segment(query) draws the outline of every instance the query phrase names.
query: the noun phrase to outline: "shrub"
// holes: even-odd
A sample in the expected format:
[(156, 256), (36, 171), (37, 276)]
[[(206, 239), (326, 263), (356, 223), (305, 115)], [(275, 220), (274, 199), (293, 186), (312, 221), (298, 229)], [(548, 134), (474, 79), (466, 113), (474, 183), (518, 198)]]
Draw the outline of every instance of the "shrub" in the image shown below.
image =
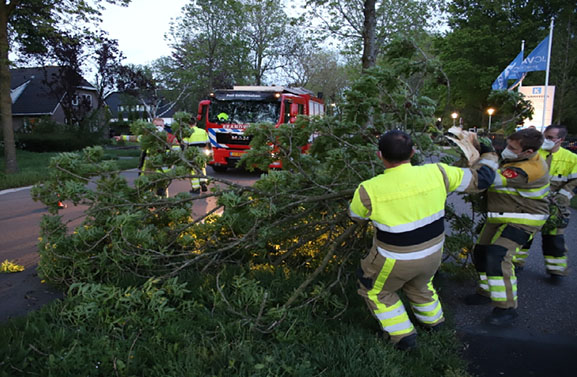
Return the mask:
[(24, 150), (35, 152), (64, 152), (80, 150), (88, 146), (104, 144), (108, 142), (103, 133), (98, 127), (94, 128), (85, 124), (77, 126), (71, 126), (57, 123), (49, 119), (43, 119), (32, 125), (27, 125), (22, 129), (15, 133), (15, 137), (17, 148)]
[(87, 133), (83, 134), (75, 133), (57, 133), (53, 134), (16, 134), (17, 147), (24, 150), (41, 153), (48, 152), (66, 152), (80, 150), (88, 146), (103, 144), (107, 142), (100, 134)]

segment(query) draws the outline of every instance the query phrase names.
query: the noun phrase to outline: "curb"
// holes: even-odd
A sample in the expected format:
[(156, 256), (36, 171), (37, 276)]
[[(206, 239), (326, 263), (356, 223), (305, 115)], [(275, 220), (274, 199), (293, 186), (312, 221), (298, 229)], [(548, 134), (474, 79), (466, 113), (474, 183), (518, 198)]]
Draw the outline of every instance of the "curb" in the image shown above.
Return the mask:
[(8, 189), (0, 191), (0, 195), (3, 195), (12, 193), (20, 191), (27, 190), (31, 189), (33, 186), (28, 186), (24, 187), (21, 187), (12, 189)]

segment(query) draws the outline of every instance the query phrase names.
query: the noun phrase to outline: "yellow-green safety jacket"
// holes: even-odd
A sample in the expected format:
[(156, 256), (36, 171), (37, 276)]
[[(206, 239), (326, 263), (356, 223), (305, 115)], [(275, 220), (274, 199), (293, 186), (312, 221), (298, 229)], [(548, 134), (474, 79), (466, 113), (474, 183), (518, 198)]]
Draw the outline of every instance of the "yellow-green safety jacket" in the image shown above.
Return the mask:
[(541, 227), (547, 219), (549, 212), (549, 207), (547, 197), (549, 193), (549, 177), (547, 164), (537, 151), (525, 159), (518, 161), (505, 161), (498, 170), (493, 183), (489, 189), (487, 197), (487, 222), (501, 224), (517, 224)]
[(349, 207), (349, 214), (354, 221), (371, 220), (376, 230), (374, 241), (379, 253), (385, 257), (400, 260), (412, 260), (424, 258), (440, 250), (444, 241), (444, 227), (445, 205), (447, 196), (451, 191), (466, 192), (477, 192), (487, 189), (493, 181), (497, 167), (497, 157), (495, 153), (486, 153), (481, 156), (481, 160), (471, 168), (452, 167), (442, 163), (413, 166), (409, 163), (386, 169), (384, 173), (361, 183), (355, 192)]
[[(144, 157), (141, 162), (141, 165), (138, 167), (140, 171), (145, 171), (149, 172), (151, 171), (147, 165), (147, 163), (151, 157), (151, 150), (144, 150)], [(170, 150), (180, 150), (180, 146), (175, 136), (167, 132), (166, 137), (166, 141), (170, 146)], [(121, 140), (131, 142), (140, 142), (142, 138), (142, 135), (121, 135)], [(170, 167), (164, 166), (160, 169), (155, 170), (158, 172), (166, 172), (170, 170)]]
[(183, 138), (183, 144), (190, 146), (205, 147), (209, 143), (209, 139), (208, 134), (204, 129), (197, 127), (193, 127), (192, 133), (189, 137)]
[(546, 160), (550, 168), (549, 177), (550, 175), (551, 194), (553, 195), (560, 194), (564, 196), (570, 201), (576, 193), (577, 189), (577, 155), (564, 148), (560, 148), (557, 152), (553, 153), (542, 149), (538, 151), (542, 158)]

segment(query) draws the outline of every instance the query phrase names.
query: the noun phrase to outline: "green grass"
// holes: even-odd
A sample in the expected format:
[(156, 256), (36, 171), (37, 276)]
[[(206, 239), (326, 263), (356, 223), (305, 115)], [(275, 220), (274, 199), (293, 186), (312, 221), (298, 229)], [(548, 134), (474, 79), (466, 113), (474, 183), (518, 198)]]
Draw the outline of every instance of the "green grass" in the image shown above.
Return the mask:
[[(287, 313), (282, 323), (272, 332), (257, 331), (254, 320), (261, 302), (253, 300), (259, 292), (250, 287), (255, 284), (265, 286), (266, 276), (251, 276), (248, 285), (234, 286), (234, 276), (221, 276), (224, 292), (233, 303), (238, 300), (243, 303), (233, 311), (214, 289), (214, 277), (197, 273), (186, 279), (188, 292), (181, 295), (176, 283), (154, 288), (142, 286), (132, 289), (99, 285), (69, 293), (66, 299), (52, 304), (24, 318), (10, 321), (0, 326), (0, 366), (0, 377), (22, 374), (52, 376), (306, 376), (328, 376), (332, 377), (369, 376), (409, 377), (468, 376), (465, 363), (459, 356), (459, 344), (451, 330), (434, 333), (419, 332), (419, 349), (410, 355), (396, 350), (378, 334), (378, 324), (370, 315), (364, 303), (355, 292), (354, 282), (350, 280), (346, 287), (349, 305), (343, 316), (332, 318), (338, 311), (327, 301), (305, 306)], [(282, 292), (272, 290), (268, 300), (282, 301)], [(289, 279), (278, 282), (279, 287), (295, 284)], [(263, 322), (272, 314), (265, 310)]]
[[(47, 179), (49, 175), (48, 169), (50, 158), (55, 156), (59, 153), (38, 153), (21, 150), (17, 150), (16, 158), (20, 170), (18, 173), (9, 175), (5, 174), (5, 165), (4, 158), (0, 159), (0, 190), (34, 185)], [(105, 159), (117, 160), (120, 170), (130, 169), (137, 167), (140, 151), (137, 149), (105, 149)], [(132, 157), (129, 159), (117, 159), (120, 157)], [(0, 149), (3, 157), (4, 150)]]

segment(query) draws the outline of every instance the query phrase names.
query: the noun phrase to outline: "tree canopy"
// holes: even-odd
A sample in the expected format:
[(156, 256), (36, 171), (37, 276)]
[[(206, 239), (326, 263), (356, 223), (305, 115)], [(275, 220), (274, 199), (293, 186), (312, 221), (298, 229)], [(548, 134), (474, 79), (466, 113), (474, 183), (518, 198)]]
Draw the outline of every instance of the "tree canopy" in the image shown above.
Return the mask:
[(37, 53), (46, 52), (47, 40), (58, 35), (76, 22), (96, 21), (100, 18), (101, 3), (106, 2), (111, 4), (128, 5), (131, 0), (95, 0), (90, 3), (84, 0), (12, 0), (0, 2), (0, 108), (2, 128), (4, 141), (4, 153), (7, 173), (15, 173), (18, 169), (15, 151), (14, 132), (12, 122), (11, 100), (10, 89), (9, 52), (17, 49), (25, 53)]
[[(540, 1), (522, 2), (505, 0), (497, 1), (479, 1), (458, 0), (451, 2), (448, 9), (450, 30), (445, 34), (437, 36), (436, 49), (451, 83), (452, 97), (447, 105), (451, 107), (448, 112), (456, 110), (466, 119), (467, 123), (476, 125), (486, 121), (485, 111), (489, 104), (487, 98), (491, 89), (491, 84), (520, 51), (522, 41), (525, 41), (525, 57), (548, 35), (548, 28), (552, 17), (556, 18), (556, 24), (552, 51), (550, 84), (557, 85), (564, 89), (556, 95), (554, 122), (565, 123), (574, 128), (576, 118), (570, 118), (569, 114), (574, 114), (574, 107), (566, 101), (574, 95), (575, 76), (570, 76), (570, 72), (574, 72), (577, 55), (577, 43), (575, 34), (567, 31), (573, 30), (576, 20), (576, 6), (574, 2), (562, 0), (556, 1)], [(544, 72), (532, 72), (526, 78), (524, 85), (544, 85)]]

